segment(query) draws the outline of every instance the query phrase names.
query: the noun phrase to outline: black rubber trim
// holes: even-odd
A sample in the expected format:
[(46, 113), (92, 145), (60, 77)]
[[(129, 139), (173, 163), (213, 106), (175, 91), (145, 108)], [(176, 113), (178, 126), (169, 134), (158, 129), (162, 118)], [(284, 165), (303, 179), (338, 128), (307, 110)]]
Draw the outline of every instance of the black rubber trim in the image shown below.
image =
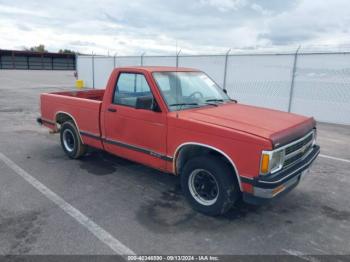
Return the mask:
[[(127, 144), (117, 141), (108, 139), (104, 139), (104, 142), (115, 145), (127, 148), (128, 149), (129, 149), (143, 153), (148, 154), (152, 153), (150, 152), (152, 151), (143, 148)], [(156, 154), (155, 155), (156, 157)]]
[(91, 133), (83, 131), (80, 131), (80, 133), (81, 135), (89, 137), (97, 140), (101, 140), (101, 137), (97, 135), (95, 135)]
[(241, 182), (246, 183), (250, 183), (251, 184), (254, 179), (252, 179), (244, 177), (241, 176), (240, 178)]
[(118, 141), (113, 140), (104, 138), (102, 138), (99, 136), (84, 131), (80, 131), (80, 134), (88, 137), (102, 141), (109, 144), (116, 145), (122, 147), (139, 152), (150, 155), (154, 157), (159, 158), (166, 161), (172, 162), (174, 158), (163, 155), (158, 153), (144, 148), (131, 145)]
[(273, 177), (267, 175), (263, 177), (258, 177), (252, 180), (247, 179), (241, 180), (254, 186), (255, 187), (271, 189), (276, 187), (299, 175), (303, 171), (307, 169), (313, 162), (316, 158), (320, 152), (320, 147), (317, 145), (315, 145), (310, 153), (304, 160), (292, 167), (287, 169), (288, 170), (282, 170), (273, 175)]

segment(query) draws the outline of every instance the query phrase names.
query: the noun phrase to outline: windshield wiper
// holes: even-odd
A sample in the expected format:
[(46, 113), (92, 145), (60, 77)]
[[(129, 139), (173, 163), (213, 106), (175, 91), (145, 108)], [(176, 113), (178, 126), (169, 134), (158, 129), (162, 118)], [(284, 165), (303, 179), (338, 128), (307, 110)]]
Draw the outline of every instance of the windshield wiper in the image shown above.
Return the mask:
[(217, 103), (205, 102), (206, 105), (211, 105), (217, 107), (218, 107), (218, 104)]
[(206, 102), (224, 102), (224, 100), (222, 99), (207, 99)]
[(173, 104), (168, 105), (171, 106), (183, 106), (190, 105), (188, 106), (192, 105), (195, 105), (196, 106), (200, 104), (196, 103), (175, 103)]
[[(221, 99), (210, 99), (206, 100), (206, 102), (223, 102), (226, 100)], [(237, 100), (233, 99), (229, 98), (231, 99), (229, 99), (226, 101), (230, 101), (236, 103), (237, 103)]]
[[(199, 104), (197, 103), (176, 103), (168, 105), (171, 106), (180, 106), (180, 110), (182, 107), (183, 106), (199, 106)], [(215, 103), (211, 103), (206, 101), (204, 104), (209, 105), (211, 105), (216, 107), (219, 105)]]

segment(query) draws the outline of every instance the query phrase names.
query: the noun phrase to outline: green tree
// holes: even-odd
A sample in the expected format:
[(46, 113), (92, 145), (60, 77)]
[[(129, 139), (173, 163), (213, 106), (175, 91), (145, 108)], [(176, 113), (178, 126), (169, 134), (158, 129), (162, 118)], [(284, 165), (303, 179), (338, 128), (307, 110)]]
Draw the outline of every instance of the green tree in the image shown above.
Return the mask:
[(66, 49), (61, 49), (57, 52), (63, 54), (78, 54), (80, 53), (72, 50)]
[(41, 52), (49, 52), (44, 48), (46, 47), (42, 44), (40, 44), (40, 45), (28, 48), (25, 48), (26, 51)]

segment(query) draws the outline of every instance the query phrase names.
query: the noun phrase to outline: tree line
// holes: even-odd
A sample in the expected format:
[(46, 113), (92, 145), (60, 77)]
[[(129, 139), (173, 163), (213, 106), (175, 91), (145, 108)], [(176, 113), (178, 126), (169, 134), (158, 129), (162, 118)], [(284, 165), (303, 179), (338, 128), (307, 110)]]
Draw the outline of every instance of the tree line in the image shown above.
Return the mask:
[[(40, 45), (27, 48), (23, 48), (23, 50), (27, 51), (38, 52), (45, 53), (49, 51), (47, 49), (46, 51), (45, 45), (41, 44)], [(78, 52), (73, 50), (67, 49), (60, 49), (59, 48), (58, 53), (63, 54), (81, 54)]]

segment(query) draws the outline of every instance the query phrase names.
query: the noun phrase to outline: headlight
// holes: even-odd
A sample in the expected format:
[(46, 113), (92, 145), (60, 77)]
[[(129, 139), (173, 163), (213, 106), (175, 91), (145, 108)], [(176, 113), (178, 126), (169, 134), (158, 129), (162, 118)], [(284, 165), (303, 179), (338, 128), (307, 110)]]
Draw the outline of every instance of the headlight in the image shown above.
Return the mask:
[(261, 175), (265, 175), (269, 173), (273, 173), (278, 171), (282, 169), (284, 160), (285, 153), (284, 149), (280, 149), (282, 150), (270, 151), (263, 151), (262, 153), (260, 165), (260, 173)]

